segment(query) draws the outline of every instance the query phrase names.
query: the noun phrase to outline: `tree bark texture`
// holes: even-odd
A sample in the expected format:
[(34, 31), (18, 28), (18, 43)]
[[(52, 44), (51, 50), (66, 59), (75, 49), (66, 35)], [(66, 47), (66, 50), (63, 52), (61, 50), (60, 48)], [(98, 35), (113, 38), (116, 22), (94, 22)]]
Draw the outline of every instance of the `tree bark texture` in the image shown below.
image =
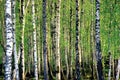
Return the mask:
[(117, 71), (116, 76), (116, 80), (119, 80), (119, 76), (120, 70), (120, 59), (118, 59), (118, 64), (117, 69), (116, 73)]
[(100, 0), (96, 0), (96, 22), (95, 29), (96, 35), (95, 33), (96, 47), (96, 54), (97, 64), (97, 68), (98, 72), (99, 80), (104, 80), (103, 76), (102, 67), (102, 63), (101, 50), (100, 36)]
[(46, 34), (47, 36), (46, 31), (46, 0), (43, 0), (43, 49), (44, 63), (44, 79), (47, 80), (48, 80), (48, 71), (47, 58), (47, 41), (46, 43), (47, 39), (46, 41)]
[(56, 24), (55, 22), (56, 26), (55, 24), (56, 27), (55, 31), (56, 35), (55, 33), (56, 45), (55, 53), (56, 57), (56, 78), (57, 80), (61, 80), (60, 69), (60, 10), (61, 4), (61, 0), (57, 0), (56, 9)]
[(38, 69), (37, 56), (37, 47), (36, 43), (37, 45), (36, 36), (36, 31), (35, 18), (35, 11), (34, 0), (32, 0), (32, 12), (33, 22), (32, 20), (33, 28), (33, 45), (34, 49), (33, 47), (34, 51), (33, 49), (34, 59), (34, 72), (35, 80), (38, 80)]
[(79, 53), (80, 55), (79, 50), (79, 25), (80, 27), (79, 20), (80, 22), (79, 15), (79, 0), (76, 0), (76, 41), (75, 45), (76, 53), (76, 80), (80, 80), (80, 60), (79, 62), (80, 58), (80, 56)]
[(13, 46), (13, 31), (12, 18), (12, 14), (11, 13), (12, 9), (11, 6), (12, 8), (11, 4), (11, 0), (6, 0), (5, 7), (5, 24), (6, 38), (6, 51), (5, 55), (6, 53), (5, 60), (5, 80), (12, 80), (11, 76), (12, 74), (12, 60)]
[(21, 11), (22, 25), (22, 29), (21, 42), (21, 58), (20, 56), (21, 60), (21, 79), (24, 80), (25, 78), (25, 67), (24, 54), (24, 36), (25, 22), (25, 1), (23, 0), (21, 0)]

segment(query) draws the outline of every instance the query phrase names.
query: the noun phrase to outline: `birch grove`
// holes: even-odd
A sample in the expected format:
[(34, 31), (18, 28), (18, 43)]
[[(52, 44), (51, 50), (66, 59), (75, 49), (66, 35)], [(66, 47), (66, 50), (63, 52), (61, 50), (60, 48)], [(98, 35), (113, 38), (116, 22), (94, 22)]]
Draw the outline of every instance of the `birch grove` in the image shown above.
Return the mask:
[(120, 64), (120, 42), (119, 38), (120, 34), (120, 16), (119, 18), (120, 10), (120, 4), (119, 0), (79, 0), (0, 0), (0, 35), (1, 33), (0, 40), (0, 80), (58, 80), (114, 80), (119, 80), (120, 78), (119, 74), (120, 68), (119, 70)]

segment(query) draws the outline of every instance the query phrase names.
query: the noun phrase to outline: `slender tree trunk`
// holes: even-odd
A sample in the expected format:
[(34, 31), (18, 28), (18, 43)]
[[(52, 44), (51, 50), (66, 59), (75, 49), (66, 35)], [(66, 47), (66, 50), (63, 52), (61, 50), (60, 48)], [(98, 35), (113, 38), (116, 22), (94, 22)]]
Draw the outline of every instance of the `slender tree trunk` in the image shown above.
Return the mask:
[(97, 64), (97, 68), (98, 72), (99, 80), (104, 80), (103, 76), (102, 67), (102, 63), (101, 50), (100, 36), (100, 0), (96, 0), (96, 24), (95, 28), (96, 36), (95, 34), (96, 46), (96, 54)]
[(37, 40), (38, 44), (37, 42), (37, 47), (38, 59), (38, 73), (40, 76), (41, 72), (41, 56), (40, 52), (41, 54), (40, 50), (41, 52), (40, 45), (40, 25), (38, 25), (39, 27), (38, 26), (37, 31), (38, 37), (37, 35)]
[(37, 44), (36, 37), (36, 31), (35, 18), (35, 13), (34, 0), (32, 0), (32, 11), (33, 23), (32, 21), (33, 27), (33, 31), (34, 29), (33, 34), (33, 41), (34, 51), (33, 49), (34, 53), (33, 51), (34, 57), (34, 72), (35, 80), (38, 80), (38, 70), (37, 57), (37, 49), (36, 42)]
[(95, 65), (95, 61), (94, 52), (95, 52), (94, 47), (95, 47), (94, 42), (94, 9), (93, 4), (94, 6), (93, 2), (94, 4), (94, 0), (91, 0), (92, 7), (91, 10), (91, 20), (90, 33), (90, 51), (92, 59), (92, 65), (91, 63), (92, 73), (91, 71), (92, 75), (91, 73), (91, 79), (95, 80), (93, 79), (95, 79), (95, 68), (94, 70)]
[(114, 76), (112, 76), (114, 80), (115, 78), (115, 66), (114, 59), (113, 57), (111, 61), (112, 63), (112, 75)]
[(109, 69), (108, 76), (108, 80), (111, 80), (111, 65), (112, 57), (110, 51), (109, 53)]
[[(67, 46), (69, 45), (66, 45), (65, 46), (65, 58), (66, 70), (66, 78), (68, 79), (69, 72), (68, 59), (68, 47)], [(67, 42), (68, 40), (67, 28), (64, 28), (64, 35), (63, 33), (64, 37), (64, 41), (66, 41), (66, 44), (69, 42)]]
[[(56, 21), (55, 17), (54, 13), (55, 15), (55, 4), (52, 0), (51, 2), (51, 14), (50, 12), (51, 17), (50, 21), (52, 22), (50, 23), (51, 29), (51, 40), (52, 38), (51, 42), (52, 46), (51, 44), (52, 49), (51, 54), (52, 52), (51, 57), (52, 55), (51, 59), (52, 57), (52, 61), (53, 65), (52, 63), (52, 69), (56, 68), (55, 67), (54, 64), (55, 66), (55, 42), (56, 44), (55, 37), (55, 30), (56, 26), (55, 25), (55, 19)], [(51, 73), (52, 75), (52, 72)]]
[(46, 0), (43, 0), (43, 49), (44, 63), (44, 79), (47, 80), (48, 80), (48, 71), (47, 58), (47, 41), (46, 43), (47, 39), (46, 41), (46, 34), (47, 36), (46, 31)]
[(22, 24), (22, 30), (21, 43), (21, 79), (24, 80), (25, 80), (25, 68), (24, 55), (24, 35), (25, 21), (25, 9), (24, 11), (25, 7), (25, 1), (23, 0), (21, 0), (21, 10)]
[(15, 12), (15, 4), (16, 4), (15, 0), (12, 0), (12, 13), (13, 27), (13, 33), (14, 45), (13, 43), (14, 50), (13, 48), (14, 59), (15, 63), (14, 61), (15, 66), (15, 70), (16, 80), (19, 80), (19, 73), (18, 60), (17, 56), (16, 43), (16, 37), (15, 32), (16, 22), (15, 17), (16, 19)]
[(69, 72), (68, 61), (68, 54), (67, 56), (68, 52), (68, 48), (66, 46), (65, 48), (65, 57), (66, 69), (66, 78), (68, 79)]
[[(84, 24), (84, 5), (83, 4), (84, 4), (84, 0), (80, 0), (80, 3), (79, 4), (80, 4), (80, 6), (78, 5), (78, 8), (80, 10), (79, 7), (81, 8), (81, 11), (78, 11), (78, 14), (80, 14), (79, 20), (80, 19), (80, 22), (79, 23), (80, 26), (79, 26), (79, 32), (80, 34), (79, 34), (79, 43), (78, 43), (78, 46), (79, 46), (79, 61), (80, 61), (80, 67), (82, 67), (82, 66), (84, 67), (84, 62), (83, 63), (81, 63), (83, 59), (84, 60), (85, 57), (84, 56), (83, 53), (84, 53), (83, 44), (82, 44), (82, 34), (81, 33), (83, 28), (84, 28), (84, 25), (86, 25)], [(82, 74), (83, 71), (83, 76), (85, 75), (85, 68), (82, 68), (80, 69), (81, 73), (80, 74)], [(82, 75), (81, 75), (81, 78), (82, 78)], [(87, 38), (89, 38), (87, 37)], [(78, 1), (79, 2), (79, 1)], [(80, 3), (81, 3), (81, 4)], [(86, 29), (87, 30), (87, 29)], [(88, 32), (88, 31), (87, 31)], [(86, 33), (87, 34), (87, 33)], [(88, 39), (87, 39), (88, 40)]]
[[(70, 62), (69, 67), (69, 77), (71, 80), (73, 76), (72, 73), (73, 73), (72, 70), (72, 5), (70, 5), (70, 22), (69, 35), (70, 35), (69, 38), (69, 55), (70, 53), (69, 60), (69, 64)], [(71, 1), (72, 1), (73, 0), (71, 0)]]
[(57, 80), (61, 80), (60, 70), (61, 72), (60, 67), (60, 10), (61, 4), (61, 0), (57, 0), (56, 11), (56, 26), (55, 24), (56, 28), (55, 31), (56, 35), (55, 33), (56, 44), (56, 48), (55, 52), (56, 58), (56, 78)]
[[(68, 37), (69, 33), (68, 35), (68, 29), (66, 23), (67, 22), (63, 19), (67, 18), (66, 12), (65, 12), (67, 8), (66, 3), (67, 5), (67, 1), (65, 0), (64, 0), (63, 4), (64, 2), (62, 9), (63, 7), (63, 12), (62, 10), (63, 14), (62, 12), (63, 17), (62, 20), (62, 25), (63, 23), (62, 27), (63, 31), (62, 29), (63, 33), (62, 31), (63, 35), (63, 39), (65, 43), (64, 47), (62, 48), (65, 54), (64, 57), (65, 55), (65, 65), (66, 69), (65, 67), (66, 72), (66, 76), (65, 76), (67, 80), (68, 78), (69, 72), (68, 59)], [(64, 70), (63, 68), (62, 70)], [(68, 18), (68, 20), (69, 20), (69, 19)], [(62, 60), (61, 59), (61, 61), (62, 61)], [(62, 63), (61, 62), (61, 64), (62, 64)], [(62, 68), (62, 67), (61, 66), (61, 68)], [(63, 74), (64, 76), (64, 73)]]
[(40, 55), (41, 57), (40, 52), (40, 46), (39, 45), (41, 44), (38, 44), (37, 48), (38, 46), (38, 74), (42, 73), (41, 72), (41, 63), (40, 65), (41, 61)]
[(80, 72), (80, 59), (79, 46), (79, 25), (80, 27), (79, 20), (80, 22), (79, 17), (79, 0), (76, 0), (76, 41), (75, 45), (76, 53), (76, 79), (79, 80), (80, 80), (80, 75), (81, 77)]
[[(98, 71), (97, 71), (97, 61), (96, 61), (96, 53), (95, 53), (95, 37), (94, 36), (95, 36), (95, 27), (93, 27), (93, 69), (94, 69), (94, 74), (97, 79), (98, 80), (99, 78), (98, 78)], [(93, 21), (93, 24), (95, 23), (95, 21)], [(93, 3), (94, 3), (94, 0), (93, 0)], [(94, 11), (94, 10), (93, 11)], [(95, 13), (95, 12), (94, 12)]]
[(120, 70), (120, 59), (118, 59), (118, 63), (116, 76), (116, 80), (119, 80), (119, 76)]
[(13, 45), (13, 31), (12, 33), (13, 29), (12, 22), (12, 17), (11, 10), (12, 12), (11, 6), (12, 8), (11, 4), (11, 0), (6, 0), (5, 7), (5, 21), (6, 35), (6, 50), (5, 63), (5, 80), (12, 80), (11, 76), (12, 74), (12, 59)]

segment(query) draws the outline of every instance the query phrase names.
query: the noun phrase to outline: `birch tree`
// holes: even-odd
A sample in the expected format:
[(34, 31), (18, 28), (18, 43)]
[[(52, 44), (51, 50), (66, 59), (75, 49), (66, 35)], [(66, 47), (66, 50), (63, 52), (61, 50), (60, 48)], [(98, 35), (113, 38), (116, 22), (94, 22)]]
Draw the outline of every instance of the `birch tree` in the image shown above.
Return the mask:
[(13, 50), (14, 56), (14, 60), (15, 70), (16, 80), (19, 80), (19, 73), (18, 60), (17, 56), (16, 43), (16, 38), (15, 31), (16, 21), (15, 17), (16, 19), (15, 11), (15, 7), (16, 3), (15, 0), (12, 0), (12, 14), (13, 28), (13, 37), (14, 41), (13, 39), (14, 44), (13, 45), (14, 49)]
[(37, 65), (38, 67), (37, 62), (37, 51), (36, 42), (37, 44), (36, 39), (36, 31), (35, 18), (35, 13), (34, 0), (32, 0), (32, 11), (33, 23), (32, 21), (33, 27), (33, 31), (34, 29), (33, 34), (33, 39), (34, 51), (33, 49), (34, 53), (33, 51), (34, 55), (34, 70), (35, 80), (38, 80), (38, 71), (37, 67), (38, 69)]
[(47, 58), (47, 48), (46, 35), (46, 0), (43, 0), (43, 17), (42, 15), (43, 19), (43, 49), (44, 63), (44, 79), (47, 80), (48, 80), (48, 71)]
[(5, 56), (6, 54), (5, 59), (5, 80), (12, 80), (11, 76), (12, 74), (12, 59), (13, 45), (13, 30), (12, 21), (12, 17), (11, 10), (12, 12), (11, 6), (12, 8), (11, 4), (11, 0), (6, 0), (5, 7), (5, 24), (6, 38), (6, 51)]
[(22, 24), (22, 30), (21, 43), (21, 79), (24, 80), (25, 78), (25, 73), (24, 75), (25, 71), (25, 66), (24, 62), (25, 64), (24, 57), (24, 35), (25, 21), (25, 1), (24, 0), (20, 0), (21, 2), (21, 10)]
[(119, 76), (120, 70), (120, 59), (118, 59), (117, 71), (115, 72), (117, 72), (116, 75), (116, 80), (119, 80)]
[(56, 63), (55, 61), (56, 65), (56, 78), (57, 80), (61, 80), (60, 69), (60, 10), (61, 4), (61, 0), (57, 0), (56, 9), (56, 21), (55, 25), (56, 27), (55, 31), (56, 35), (55, 33), (56, 45), (55, 44), (56, 48), (55, 46), (56, 50), (55, 48), (55, 53)]
[(100, 0), (96, 0), (96, 20), (95, 29), (96, 35), (95, 33), (96, 47), (96, 52), (97, 66), (98, 74), (99, 80), (104, 80), (103, 76), (102, 67), (102, 63), (101, 50), (100, 36)]
[(76, 41), (75, 45), (76, 53), (76, 79), (79, 80), (80, 80), (80, 56), (79, 53), (80, 55), (79, 50), (79, 25), (80, 27), (79, 20), (80, 22), (79, 17), (79, 0), (76, 0)]
[[(69, 57), (69, 77), (71, 80), (73, 76), (72, 73), (72, 56), (73, 58), (72, 53), (72, 22), (73, 16), (72, 5), (70, 4), (70, 21), (69, 25), (70, 23), (69, 32), (69, 52), (70, 56)], [(70, 3), (73, 3), (72, 2), (72, 0), (70, 0)]]

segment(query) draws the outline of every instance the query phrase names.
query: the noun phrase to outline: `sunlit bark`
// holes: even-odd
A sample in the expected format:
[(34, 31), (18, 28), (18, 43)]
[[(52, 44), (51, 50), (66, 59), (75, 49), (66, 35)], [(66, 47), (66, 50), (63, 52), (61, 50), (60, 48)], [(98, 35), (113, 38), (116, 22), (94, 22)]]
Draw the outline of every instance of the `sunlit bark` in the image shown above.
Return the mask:
[(11, 76), (12, 74), (12, 60), (13, 46), (13, 32), (12, 19), (12, 14), (11, 13), (12, 9), (10, 8), (12, 8), (11, 4), (11, 0), (6, 0), (5, 7), (5, 24), (6, 38), (6, 51), (5, 55), (6, 53), (5, 60), (5, 80), (12, 80)]
[(32, 0), (32, 12), (33, 22), (32, 20), (33, 28), (33, 43), (34, 49), (33, 47), (34, 51), (33, 49), (34, 59), (34, 72), (35, 80), (38, 80), (38, 69), (37, 56), (37, 49), (36, 42), (37, 44), (36, 37), (36, 31), (35, 18), (35, 11), (34, 0)]
[(56, 35), (55, 33), (56, 46), (55, 44), (56, 48), (55, 50), (56, 62), (56, 78), (57, 80), (61, 80), (60, 69), (60, 10), (61, 4), (61, 0), (57, 0), (56, 9), (56, 21), (55, 25), (56, 27), (55, 31)]

